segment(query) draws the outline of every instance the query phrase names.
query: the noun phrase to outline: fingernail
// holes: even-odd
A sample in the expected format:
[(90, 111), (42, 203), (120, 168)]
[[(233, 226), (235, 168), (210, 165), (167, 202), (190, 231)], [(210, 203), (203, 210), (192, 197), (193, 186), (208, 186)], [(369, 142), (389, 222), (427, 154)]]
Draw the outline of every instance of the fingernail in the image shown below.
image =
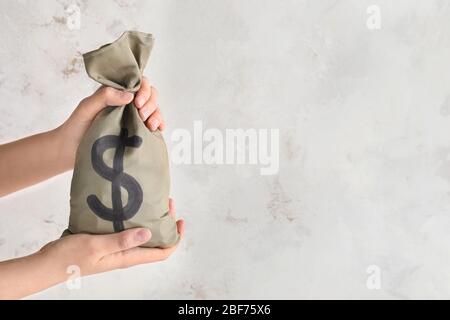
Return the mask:
[(151, 235), (151, 233), (149, 229), (141, 229), (135, 234), (135, 238), (137, 242), (142, 243), (146, 242), (150, 239)]
[(152, 130), (154, 131), (158, 128), (159, 124), (159, 121), (156, 119), (154, 119), (150, 121), (150, 125)]
[(122, 97), (127, 100), (131, 100), (133, 98), (133, 94), (131, 92), (127, 92), (125, 91), (121, 93)]
[(144, 120), (146, 120), (150, 115), (150, 109), (148, 107), (144, 107), (141, 112), (143, 119)]

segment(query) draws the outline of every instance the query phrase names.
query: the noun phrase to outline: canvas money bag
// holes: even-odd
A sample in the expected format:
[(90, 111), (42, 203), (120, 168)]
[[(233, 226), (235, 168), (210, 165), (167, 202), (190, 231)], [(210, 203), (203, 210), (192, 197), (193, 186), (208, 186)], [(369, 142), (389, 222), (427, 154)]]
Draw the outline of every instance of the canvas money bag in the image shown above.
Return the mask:
[[(175, 220), (168, 213), (169, 189), (170, 184), (168, 154), (164, 140), (159, 131), (151, 132), (142, 121), (135, 106), (131, 103), (124, 106), (112, 106), (102, 110), (97, 116), (85, 134), (77, 150), (76, 158), (71, 186), (70, 203), (71, 210), (68, 231), (64, 234), (77, 233), (102, 234), (117, 232), (136, 227), (144, 227), (150, 229), (152, 237), (145, 247), (170, 247), (178, 241), (178, 234)], [(143, 71), (147, 63), (154, 41), (152, 35), (139, 32), (126, 32), (119, 39), (96, 50), (83, 55), (86, 71), (91, 78), (103, 85), (126, 91), (135, 92), (139, 89)]]

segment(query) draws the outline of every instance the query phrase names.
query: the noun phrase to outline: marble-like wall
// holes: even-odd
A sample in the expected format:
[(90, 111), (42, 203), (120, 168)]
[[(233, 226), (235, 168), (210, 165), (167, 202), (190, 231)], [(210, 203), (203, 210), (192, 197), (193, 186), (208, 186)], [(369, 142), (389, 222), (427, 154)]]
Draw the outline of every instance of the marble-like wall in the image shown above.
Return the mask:
[[(177, 204), (178, 214), (186, 219), (186, 237), (178, 252), (165, 262), (84, 278), (80, 290), (70, 290), (63, 284), (31, 297), (36, 299), (49, 298), (191, 298), (196, 299), (257, 298), (450, 298), (450, 72), (450, 2), (445, 0), (422, 1), (354, 0), (288, 1), (262, 0), (157, 0), (105, 0), (11, 1), (0, 1), (0, 143), (56, 127), (69, 115), (80, 100), (91, 93), (97, 85), (86, 76), (80, 54), (113, 40), (128, 28), (154, 33), (157, 42), (146, 74), (160, 91), (160, 103), (169, 127), (165, 134), (170, 150), (175, 146), (170, 134), (181, 127), (192, 132), (194, 121), (201, 120), (205, 128), (279, 129), (279, 172), (275, 175), (262, 176), (257, 165), (186, 165), (172, 163), (172, 195)], [(60, 235), (68, 221), (71, 172), (0, 200), (0, 260), (29, 254)], [(380, 30), (367, 28), (371, 4), (380, 9)], [(379, 271), (381, 278), (380, 287), (370, 285)]]

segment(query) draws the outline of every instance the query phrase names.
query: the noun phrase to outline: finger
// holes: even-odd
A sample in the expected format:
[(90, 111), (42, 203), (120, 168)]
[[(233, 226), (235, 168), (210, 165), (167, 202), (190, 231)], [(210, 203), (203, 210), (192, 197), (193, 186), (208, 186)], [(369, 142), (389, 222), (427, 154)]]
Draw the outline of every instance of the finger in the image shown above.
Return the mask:
[(185, 221), (182, 219), (181, 219), (176, 222), (177, 226), (177, 229), (180, 236), (180, 240), (184, 238), (185, 230)]
[(133, 98), (133, 94), (129, 92), (119, 90), (109, 87), (103, 86), (97, 90), (94, 94), (88, 97), (81, 102), (81, 107), (89, 110), (89, 112), (96, 114), (103, 109), (108, 106), (118, 106), (125, 105), (131, 102)]
[(111, 254), (103, 257), (98, 263), (100, 268), (105, 271), (110, 270), (121, 268), (126, 268), (137, 265), (142, 264), (156, 262), (164, 260), (168, 258), (168, 253), (161, 250), (164, 249), (154, 248), (133, 248), (128, 250)]
[(145, 243), (151, 238), (151, 233), (149, 229), (143, 228), (133, 228), (117, 233), (110, 234), (104, 235), (100, 235), (94, 236), (95, 246), (102, 255), (106, 255), (130, 249), (136, 247)]
[(167, 248), (134, 248), (127, 250), (119, 252), (114, 253), (103, 257), (99, 262), (103, 270), (111, 270), (119, 268), (127, 268), (136, 265), (155, 262), (166, 260), (177, 248), (180, 242), (184, 235), (184, 221), (180, 219), (177, 223), (178, 231), (180, 235), (180, 239), (174, 246)]
[(136, 248), (119, 253), (113, 254), (117, 257), (118, 255), (123, 260), (121, 268), (132, 266), (134, 265), (148, 263), (166, 260), (178, 247), (181, 240), (184, 236), (184, 220), (180, 219), (177, 224), (178, 231), (180, 235), (180, 240), (174, 245), (170, 247), (166, 248)]
[(139, 114), (141, 118), (144, 122), (149, 118), (149, 116), (155, 112), (157, 108), (156, 104), (151, 101), (153, 100), (149, 100), (140, 110), (139, 108)]
[(175, 209), (174, 202), (172, 198), (169, 198), (169, 209), (168, 214), (173, 218), (175, 218)]
[(158, 106), (157, 102), (158, 94), (157, 90), (153, 87), (149, 87), (150, 93), (150, 97), (145, 100), (142, 105), (138, 107), (141, 118), (144, 122), (148, 119), (148, 117), (154, 113), (157, 110)]
[[(144, 105), (141, 109), (141, 114), (140, 112), (141, 117), (144, 122), (148, 120), (149, 116), (153, 115), (159, 108), (157, 101), (158, 96), (158, 92), (155, 87), (151, 87), (151, 94), (150, 98)], [(155, 129), (153, 131), (157, 129), (155, 127)]]
[(159, 96), (159, 93), (157, 89), (153, 86), (151, 86), (151, 93), (150, 100), (154, 103), (156, 104)]
[(152, 131), (153, 131), (157, 130), (159, 126), (162, 122), (163, 121), (162, 116), (162, 115), (159, 108), (157, 108), (154, 113), (150, 116), (146, 122), (147, 127)]
[(145, 76), (142, 79), (140, 88), (137, 93), (134, 101), (135, 105), (138, 109), (142, 108), (152, 95), (152, 89), (148, 80)]
[(160, 131), (164, 131), (166, 127), (166, 124), (164, 118), (162, 118), (162, 120), (158, 128)]

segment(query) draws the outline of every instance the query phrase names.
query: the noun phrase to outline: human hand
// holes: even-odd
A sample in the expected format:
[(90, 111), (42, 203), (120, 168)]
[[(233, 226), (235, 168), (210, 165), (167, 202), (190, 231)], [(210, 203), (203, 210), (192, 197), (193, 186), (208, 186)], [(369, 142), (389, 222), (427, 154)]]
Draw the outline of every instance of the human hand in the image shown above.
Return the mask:
[(155, 88), (151, 87), (147, 79), (143, 77), (141, 87), (135, 97), (132, 93), (120, 91), (112, 88), (102, 87), (93, 94), (81, 101), (79, 105), (69, 118), (58, 128), (9, 143), (0, 145), (0, 197), (32, 185), (68, 170), (73, 169), (77, 150), (82, 138), (94, 119), (98, 112), (108, 106), (118, 106), (128, 104), (134, 99), (136, 108), (138, 108), (140, 116), (150, 130), (165, 129), (165, 124), (157, 102), (158, 94)]
[(76, 151), (83, 136), (99, 112), (109, 106), (118, 106), (125, 105), (133, 101), (136, 108), (138, 108), (140, 117), (151, 131), (160, 130), (165, 130), (165, 123), (160, 110), (158, 102), (158, 93), (156, 89), (151, 86), (147, 78), (143, 76), (140, 90), (135, 94), (119, 90), (109, 87), (102, 86), (92, 95), (82, 100), (76, 109), (64, 124), (57, 129), (61, 141), (62, 151), (62, 157), (72, 169), (75, 159)]
[[(0, 262), (0, 299), (18, 299), (40, 291), (67, 280), (69, 276), (67, 272), (70, 266), (78, 266), (80, 271), (80, 276), (84, 276), (120, 268), (127, 268), (135, 265), (160, 261), (167, 259), (176, 249), (179, 243), (169, 248), (162, 249), (158, 248), (143, 248), (137, 247), (148, 241), (151, 237), (150, 230), (143, 228), (134, 228), (118, 233), (103, 235), (90, 235), (82, 234), (72, 235), (59, 239), (48, 244), (39, 251), (29, 256)], [(181, 241), (184, 235), (184, 221), (180, 219), (176, 222)], [(175, 220), (175, 213), (173, 201), (169, 200), (169, 214)]]
[[(143, 228), (133, 228), (117, 233), (102, 235), (94, 235), (78, 234), (68, 236), (50, 243), (43, 247), (39, 253), (46, 259), (53, 261), (53, 265), (57, 268), (56, 273), (61, 275), (67, 278), (67, 268), (72, 265), (78, 266), (82, 276), (109, 271), (120, 268), (127, 268), (136, 265), (150, 263), (165, 260), (175, 251), (179, 243), (169, 248), (143, 248), (138, 247), (151, 239), (151, 233), (149, 229)], [(184, 235), (184, 220), (180, 219), (176, 222), (181, 241)], [(169, 214), (175, 219), (174, 205), (171, 198), (169, 201)]]

